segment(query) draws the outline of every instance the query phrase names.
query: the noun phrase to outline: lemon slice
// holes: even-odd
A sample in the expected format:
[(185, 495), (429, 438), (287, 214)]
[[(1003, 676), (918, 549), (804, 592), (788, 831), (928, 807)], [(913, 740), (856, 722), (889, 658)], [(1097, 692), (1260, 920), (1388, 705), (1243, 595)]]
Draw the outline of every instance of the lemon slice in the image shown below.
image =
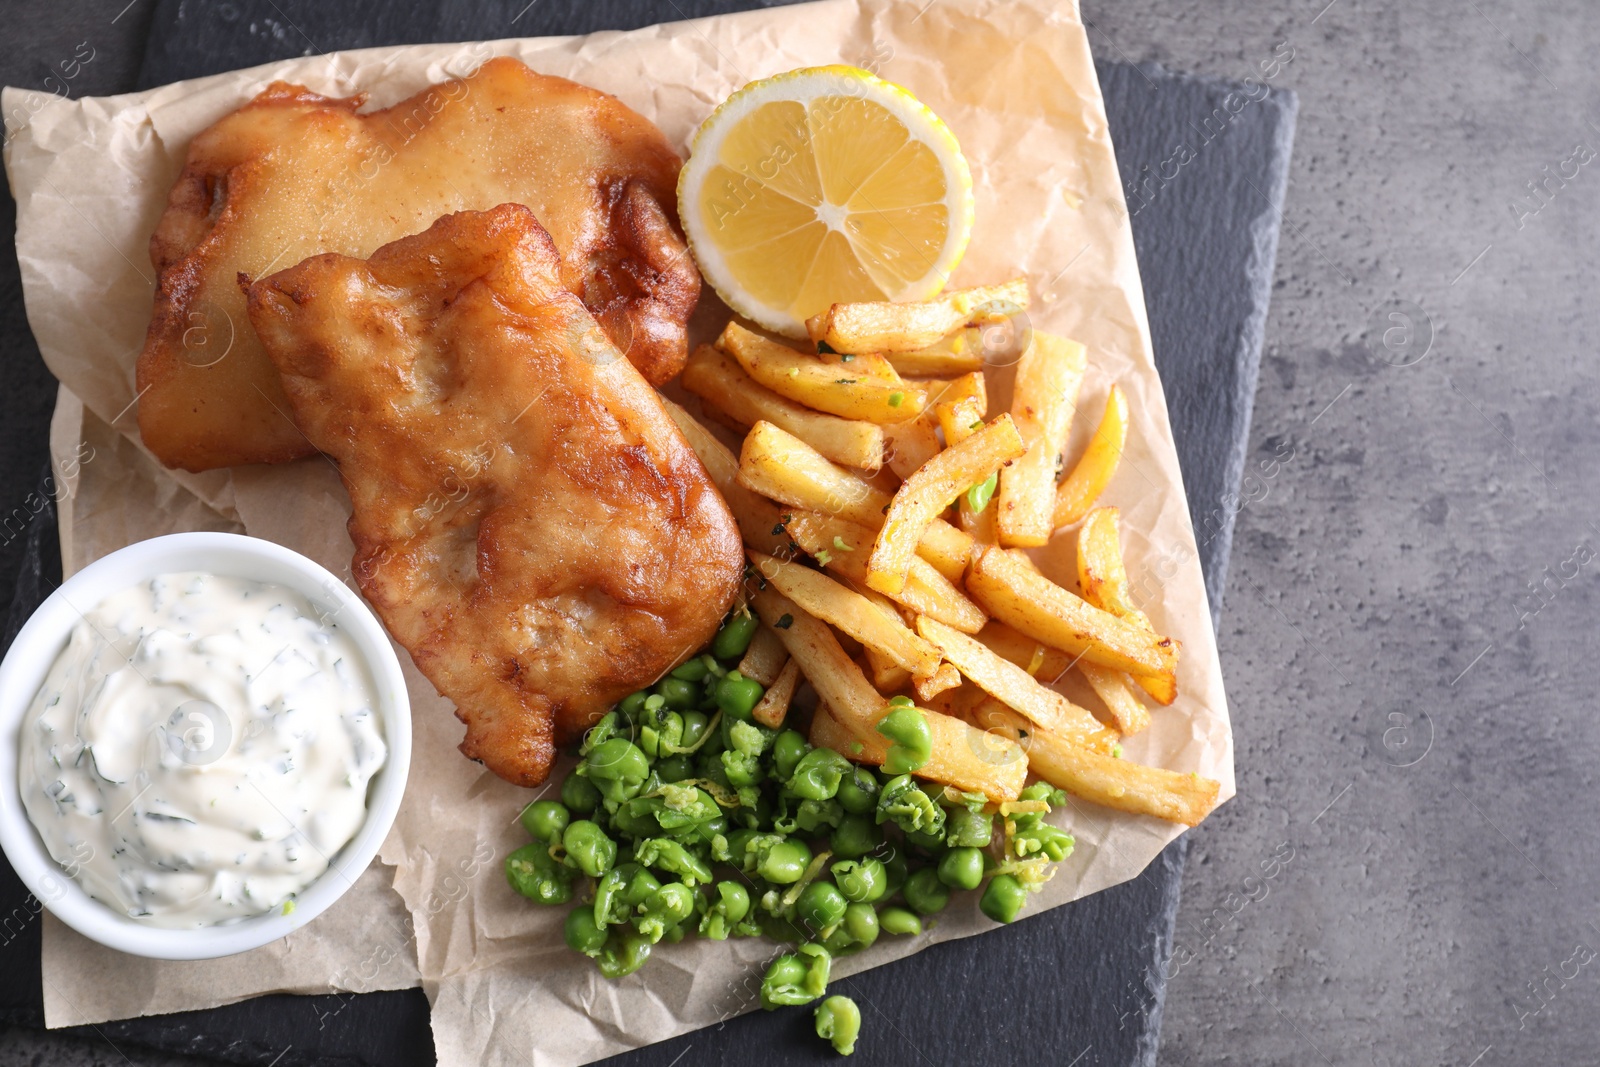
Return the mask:
[(805, 337), (805, 319), (837, 302), (925, 300), (939, 293), (966, 248), (974, 216), (970, 170), (952, 133), (935, 114), (906, 91), (854, 66), (826, 66), (796, 70), (752, 83), (729, 97), (698, 129), (678, 183), (679, 209), (685, 233), (704, 276), (734, 311), (771, 330), (791, 336)]

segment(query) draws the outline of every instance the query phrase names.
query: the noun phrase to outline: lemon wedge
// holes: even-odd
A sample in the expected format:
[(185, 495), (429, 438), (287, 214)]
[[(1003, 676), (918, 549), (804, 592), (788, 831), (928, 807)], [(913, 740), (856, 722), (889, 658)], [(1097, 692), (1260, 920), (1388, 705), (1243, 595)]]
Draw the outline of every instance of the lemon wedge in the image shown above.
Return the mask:
[(966, 249), (974, 216), (970, 170), (952, 133), (936, 115), (905, 90), (858, 68), (838, 65), (796, 70), (752, 83), (732, 95), (707, 118), (696, 133), (678, 185), (680, 219), (703, 276), (734, 311), (777, 333), (804, 338), (806, 319), (836, 302), (925, 300), (939, 293)]

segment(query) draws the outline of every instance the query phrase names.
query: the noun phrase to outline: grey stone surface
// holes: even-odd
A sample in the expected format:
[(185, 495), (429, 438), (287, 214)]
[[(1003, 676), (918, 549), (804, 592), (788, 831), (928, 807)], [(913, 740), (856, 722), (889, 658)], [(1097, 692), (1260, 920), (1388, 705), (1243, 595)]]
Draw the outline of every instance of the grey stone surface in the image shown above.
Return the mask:
[[(1271, 81), (1300, 94), (1299, 127), (1251, 446), (1255, 482), (1245, 481), (1220, 638), (1238, 739), (1240, 796), (1194, 833), (1167, 1003), (1162, 1061), (1175, 1064), (1594, 1064), (1600, 997), (1600, 930), (1590, 884), (1597, 862), (1596, 582), (1600, 536), (1592, 473), (1600, 459), (1600, 375), (1592, 359), (1600, 318), (1590, 296), (1600, 263), (1600, 158), (1560, 173), (1579, 145), (1596, 149), (1600, 20), (1589, 3), (1507, 0), (1299, 3), (1095, 0), (1085, 5), (1097, 54), (1226, 77), (1257, 76), (1286, 42), (1294, 54)], [(30, 7), (16, 7), (0, 69), (6, 82), (34, 84), (85, 35), (108, 41), (113, 4), (82, 4), (84, 35), (29, 36)], [(125, 1063), (113, 1049), (0, 1031), (0, 1065)], [(110, 64), (84, 70), (86, 92), (118, 89)], [(135, 1063), (179, 1062), (126, 1050)]]
[[(1600, 260), (1600, 159), (1577, 165), (1596, 144), (1598, 11), (1580, 2), (1233, 3), (1090, 0), (1085, 6), (1096, 51), (1214, 75), (1245, 77), (1288, 45), (1294, 55), (1273, 81), (1299, 93), (1299, 122), (1250, 448), (1257, 481), (1239, 512), (1220, 641), (1237, 737), (1240, 796), (1193, 834), (1166, 1010), (1162, 1061), (1176, 1064), (1591, 1064), (1600, 1061), (1600, 939), (1592, 883), (1597, 862), (1596, 560), (1600, 545), (1593, 471), (1600, 456), (1595, 350), (1600, 317), (1591, 295)], [(1409, 345), (1397, 313), (1410, 309), (1416, 328)]]

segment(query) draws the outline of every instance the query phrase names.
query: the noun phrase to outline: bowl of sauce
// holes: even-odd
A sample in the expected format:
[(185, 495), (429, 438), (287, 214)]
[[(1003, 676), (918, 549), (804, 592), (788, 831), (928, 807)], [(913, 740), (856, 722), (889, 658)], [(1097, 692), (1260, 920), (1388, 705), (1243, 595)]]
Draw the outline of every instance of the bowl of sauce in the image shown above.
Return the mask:
[(72, 576), (44, 602), (18, 635), (0, 667), (0, 848), (34, 896), (70, 927), (98, 942), (131, 954), (166, 959), (212, 959), (268, 944), (313, 920), (351, 886), (373, 859), (398, 810), (411, 757), (409, 704), (398, 659), (380, 623), (352, 590), (316, 562), (271, 542), (233, 534), (193, 533), (154, 538), (112, 553)]

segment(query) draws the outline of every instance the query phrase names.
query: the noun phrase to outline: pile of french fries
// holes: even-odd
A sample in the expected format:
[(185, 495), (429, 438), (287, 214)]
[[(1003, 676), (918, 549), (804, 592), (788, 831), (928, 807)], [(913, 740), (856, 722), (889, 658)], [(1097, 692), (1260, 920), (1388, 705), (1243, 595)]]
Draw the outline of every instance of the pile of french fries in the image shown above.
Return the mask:
[[(750, 605), (763, 622), (739, 670), (769, 688), (754, 717), (770, 727), (781, 724), (802, 678), (819, 694), (809, 739), (861, 762), (882, 763), (888, 743), (875, 729), (893, 695), (913, 696), (929, 724), (934, 752), (918, 776), (1001, 803), (1015, 799), (1031, 773), (1079, 798), (1117, 810), (1194, 825), (1215, 806), (1220, 784), (1198, 776), (1134, 764), (1122, 758), (1120, 740), (1150, 724), (1145, 698), (1169, 706), (1177, 696), (1178, 641), (1159, 634), (1129, 598), (1115, 508), (1094, 506), (1117, 469), (1129, 421), (1125, 397), (1114, 385), (1085, 454), (1058, 480), (1086, 366), (1086, 351), (1076, 342), (1034, 331), (1018, 362), (1011, 410), (990, 416), (979, 329), (1028, 303), (1024, 279), (1001, 285), (954, 291), (925, 303), (840, 303), (808, 322), (812, 350), (800, 350), (730, 322), (716, 343), (693, 352), (681, 380), (710, 417), (745, 435), (739, 457), (686, 411), (670, 408), (739, 522), (751, 565)], [(1050, 582), (1020, 549), (1039, 546), (1076, 523), (1078, 591)], [(1095, 711), (1075, 704), (1053, 686), (1071, 672), (1078, 673), (1101, 704)]]

